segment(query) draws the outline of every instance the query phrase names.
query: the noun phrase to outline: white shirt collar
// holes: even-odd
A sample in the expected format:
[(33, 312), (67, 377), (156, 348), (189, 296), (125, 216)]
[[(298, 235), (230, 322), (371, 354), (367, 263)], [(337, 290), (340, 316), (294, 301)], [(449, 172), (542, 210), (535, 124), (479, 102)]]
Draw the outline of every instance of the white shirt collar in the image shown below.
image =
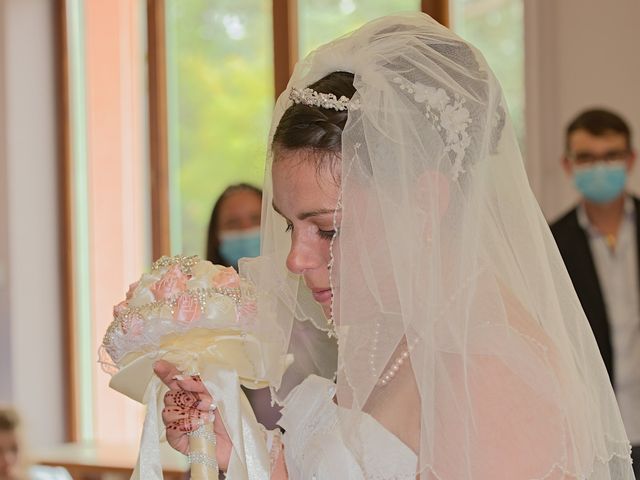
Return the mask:
[[(602, 235), (592, 224), (589, 219), (583, 202), (579, 202), (576, 210), (578, 223), (591, 237), (598, 237)], [(623, 208), (624, 210), (624, 220), (634, 222), (635, 214), (635, 205), (630, 195), (625, 195)]]

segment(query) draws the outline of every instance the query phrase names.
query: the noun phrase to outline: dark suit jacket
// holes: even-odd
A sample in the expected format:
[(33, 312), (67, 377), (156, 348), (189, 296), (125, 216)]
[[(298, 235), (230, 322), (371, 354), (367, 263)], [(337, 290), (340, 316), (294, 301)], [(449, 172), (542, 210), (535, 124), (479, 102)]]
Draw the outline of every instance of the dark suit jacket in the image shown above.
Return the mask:
[[(551, 229), (582, 306), (589, 321), (612, 383), (614, 383), (614, 371), (613, 356), (608, 315), (590, 247), (587, 232), (583, 230), (578, 221), (577, 209), (575, 208), (551, 225)], [(640, 263), (640, 199), (633, 197), (636, 217), (636, 230), (638, 245), (638, 258)]]

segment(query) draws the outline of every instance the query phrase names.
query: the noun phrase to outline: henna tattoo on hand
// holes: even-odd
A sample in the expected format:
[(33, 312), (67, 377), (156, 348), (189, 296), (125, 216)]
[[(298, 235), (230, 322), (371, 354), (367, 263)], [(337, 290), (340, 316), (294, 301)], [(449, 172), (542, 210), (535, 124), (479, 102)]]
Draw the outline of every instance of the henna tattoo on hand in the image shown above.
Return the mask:
[(184, 409), (195, 408), (200, 404), (201, 400), (198, 395), (192, 392), (187, 391), (183, 390), (177, 391), (171, 391), (166, 394), (165, 398), (168, 400), (170, 399), (176, 406)]

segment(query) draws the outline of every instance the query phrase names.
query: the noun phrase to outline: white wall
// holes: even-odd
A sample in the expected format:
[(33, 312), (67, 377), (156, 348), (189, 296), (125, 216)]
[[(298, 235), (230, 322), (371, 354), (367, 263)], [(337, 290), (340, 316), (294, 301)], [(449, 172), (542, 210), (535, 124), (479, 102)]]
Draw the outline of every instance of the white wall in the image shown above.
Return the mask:
[(59, 251), (58, 234), (57, 149), (56, 145), (53, 4), (51, 0), (3, 0), (0, 4), (0, 124), (3, 128), (0, 164), (0, 247), (0, 323), (0, 401), (15, 403), (24, 414), (30, 443), (36, 446), (63, 441), (62, 367)]
[[(559, 165), (563, 150), (564, 130), (568, 122), (581, 110), (597, 106), (609, 108), (619, 112), (628, 120), (636, 138), (635, 146), (640, 147), (640, 9), (640, 0), (612, 0), (606, 3), (599, 0), (525, 0), (525, 41), (528, 54), (526, 62), (527, 102), (527, 167), (530, 174), (532, 186), (548, 219), (554, 219), (576, 200), (574, 189)], [(640, 168), (636, 168), (631, 181), (632, 190), (640, 191)]]
[[(8, 235), (8, 191), (6, 155), (6, 124), (4, 112), (6, 107), (5, 96), (5, 90), (6, 84), (4, 72), (5, 56), (5, 37), (3, 33), (0, 37), (0, 400), (8, 400), (11, 396), (13, 376), (10, 368), (11, 358), (11, 328), (9, 320), (10, 309), (9, 304), (8, 273), (9, 254)], [(0, 25), (4, 25), (4, 7), (0, 3)], [(2, 34), (5, 28), (1, 28)]]

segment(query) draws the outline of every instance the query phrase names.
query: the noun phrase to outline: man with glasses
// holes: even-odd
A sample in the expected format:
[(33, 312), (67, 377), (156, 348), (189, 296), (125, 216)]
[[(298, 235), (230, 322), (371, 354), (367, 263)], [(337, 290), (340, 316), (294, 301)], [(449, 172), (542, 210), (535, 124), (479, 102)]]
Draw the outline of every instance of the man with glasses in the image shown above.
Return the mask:
[(626, 180), (636, 158), (632, 145), (630, 129), (620, 116), (605, 110), (589, 110), (580, 114), (568, 125), (566, 133), (566, 151), (562, 161), (564, 169), (572, 179), (581, 196), (579, 204), (551, 226), (552, 231), (584, 310), (593, 330), (598, 345), (615, 390), (625, 428), (633, 447), (634, 471), (640, 479), (640, 287), (639, 283), (640, 241), (640, 200), (625, 191)]

